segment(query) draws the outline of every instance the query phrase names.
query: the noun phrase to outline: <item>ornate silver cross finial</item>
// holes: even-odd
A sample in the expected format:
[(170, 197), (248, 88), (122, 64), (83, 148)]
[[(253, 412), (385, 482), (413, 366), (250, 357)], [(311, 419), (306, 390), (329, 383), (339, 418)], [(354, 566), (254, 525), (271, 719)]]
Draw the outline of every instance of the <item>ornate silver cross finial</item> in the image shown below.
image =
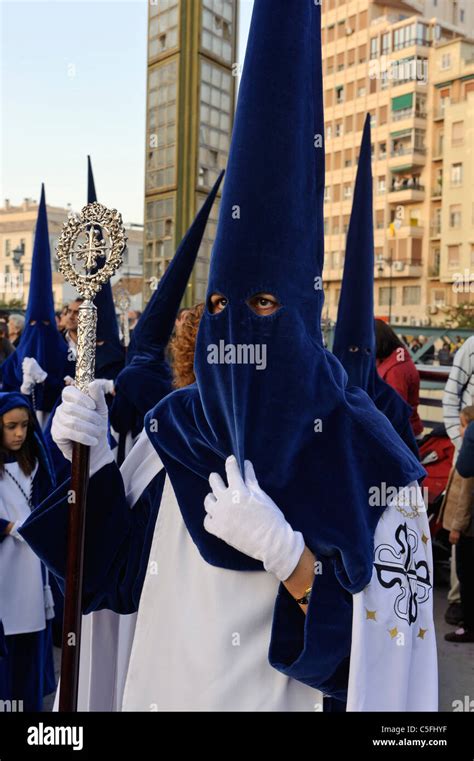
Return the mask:
[[(99, 203), (95, 202), (84, 207), (79, 216), (72, 214), (64, 224), (57, 248), (60, 271), (67, 282), (76, 287), (79, 294), (85, 299), (79, 310), (78, 325), (78, 339), (75, 383), (81, 390), (86, 391), (89, 383), (94, 379), (95, 365), (97, 310), (92, 300), (122, 264), (122, 256), (126, 246), (126, 237), (121, 215), (116, 209), (110, 210)], [(104, 266), (97, 268), (98, 258), (105, 259)], [(82, 236), (83, 242), (77, 242)]]

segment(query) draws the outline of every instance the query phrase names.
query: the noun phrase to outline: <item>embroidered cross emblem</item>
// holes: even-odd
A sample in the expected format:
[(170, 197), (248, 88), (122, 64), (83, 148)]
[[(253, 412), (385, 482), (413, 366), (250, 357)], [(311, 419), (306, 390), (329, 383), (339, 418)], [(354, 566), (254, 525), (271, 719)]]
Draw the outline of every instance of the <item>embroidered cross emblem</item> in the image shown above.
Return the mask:
[(418, 606), (429, 599), (431, 587), (430, 575), (428, 565), (425, 560), (417, 560), (416, 555), (419, 543), (418, 534), (404, 523), (399, 525), (395, 533), (395, 546), (384, 544), (380, 545), (376, 548), (374, 566), (376, 570), (379, 583), (385, 588), (391, 588), (398, 585), (400, 589), (394, 604), (394, 612), (400, 618), (407, 621), (410, 625), (417, 620)]

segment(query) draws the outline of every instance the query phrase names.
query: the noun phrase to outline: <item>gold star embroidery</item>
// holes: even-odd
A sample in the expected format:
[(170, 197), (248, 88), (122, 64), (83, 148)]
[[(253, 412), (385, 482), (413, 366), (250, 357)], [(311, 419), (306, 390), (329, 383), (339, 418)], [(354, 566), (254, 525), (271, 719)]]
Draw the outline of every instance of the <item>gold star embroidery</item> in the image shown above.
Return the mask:
[(427, 537), (423, 532), (422, 537), (422, 541), (425, 545), (429, 541), (429, 537)]
[(376, 611), (371, 611), (366, 608), (366, 620), (372, 620), (376, 621)]
[(391, 637), (393, 639), (398, 635), (398, 631), (397, 627), (395, 627), (390, 630), (388, 630)]
[(428, 630), (420, 627), (419, 630), (419, 634), (418, 632), (417, 638), (424, 639), (424, 637)]

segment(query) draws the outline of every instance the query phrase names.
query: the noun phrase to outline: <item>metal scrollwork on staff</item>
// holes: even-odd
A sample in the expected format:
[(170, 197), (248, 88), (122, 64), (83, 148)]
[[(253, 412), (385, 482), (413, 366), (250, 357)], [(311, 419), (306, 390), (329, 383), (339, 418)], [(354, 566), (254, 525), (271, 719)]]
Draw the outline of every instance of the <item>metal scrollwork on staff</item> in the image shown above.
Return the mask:
[[(71, 214), (64, 225), (57, 247), (59, 269), (67, 282), (74, 286), (84, 299), (79, 310), (75, 385), (86, 394), (89, 383), (94, 379), (95, 367), (97, 312), (93, 299), (121, 265), (127, 238), (120, 213), (95, 202), (84, 207), (79, 215)], [(87, 492), (89, 472), (89, 447), (74, 442), (71, 477), (71, 490), (72, 498), (69, 513), (67, 559), (59, 711), (77, 711), (82, 605), (82, 585)]]

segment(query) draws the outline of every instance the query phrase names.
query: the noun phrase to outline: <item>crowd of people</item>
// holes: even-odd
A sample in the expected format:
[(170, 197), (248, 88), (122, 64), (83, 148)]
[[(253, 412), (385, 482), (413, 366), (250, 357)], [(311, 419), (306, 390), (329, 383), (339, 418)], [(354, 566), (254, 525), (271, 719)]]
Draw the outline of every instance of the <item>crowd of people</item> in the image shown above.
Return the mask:
[[(78, 442), (90, 448), (82, 607), (83, 642), (79, 683), (79, 710), (152, 711), (436, 711), (438, 704), (437, 652), (433, 613), (433, 562), (428, 519), (420, 487), (426, 474), (417, 449), (424, 428), (418, 412), (419, 378), (408, 349), (385, 323), (373, 320), (374, 255), (370, 115), (363, 130), (333, 351), (324, 346), (322, 331), (324, 244), (324, 152), (315, 152), (314, 135), (324, 134), (320, 4), (302, 0), (289, 13), (286, 0), (255, 3), (204, 303), (182, 310), (182, 302), (224, 173), (218, 177), (132, 332), (128, 348), (120, 338), (110, 283), (96, 297), (95, 379), (84, 394), (74, 383), (80, 298), (55, 314), (52, 292), (51, 261), (44, 192), (39, 207), (28, 302), (20, 339), (3, 362), (0, 405), (0, 700), (21, 701), (24, 710), (41, 711), (43, 697), (54, 688), (52, 643), (66, 578), (67, 530), (73, 445)], [(461, 616), (450, 642), (472, 642), (472, 483), (458, 480), (472, 477), (474, 354), (471, 338), (457, 352), (444, 399), (448, 433), (460, 450), (441, 516), (456, 553)]]

